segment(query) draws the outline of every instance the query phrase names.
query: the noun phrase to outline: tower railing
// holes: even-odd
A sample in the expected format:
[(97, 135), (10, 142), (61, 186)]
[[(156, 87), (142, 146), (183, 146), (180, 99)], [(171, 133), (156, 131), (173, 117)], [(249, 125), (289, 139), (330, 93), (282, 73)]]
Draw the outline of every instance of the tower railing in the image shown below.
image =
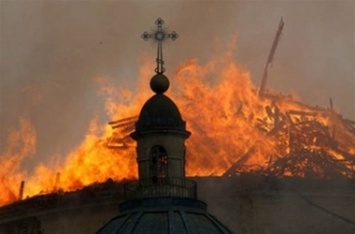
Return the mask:
[(197, 191), (196, 182), (185, 178), (165, 178), (154, 182), (151, 180), (136, 180), (128, 182), (124, 185), (124, 190), (125, 200), (130, 200), (144, 198), (171, 197), (179, 197), (197, 199)]

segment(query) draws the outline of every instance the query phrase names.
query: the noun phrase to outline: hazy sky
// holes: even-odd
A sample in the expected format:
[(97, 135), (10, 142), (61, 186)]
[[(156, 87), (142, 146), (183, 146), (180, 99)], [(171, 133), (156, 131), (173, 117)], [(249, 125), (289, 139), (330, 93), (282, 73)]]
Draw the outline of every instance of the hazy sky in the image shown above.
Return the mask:
[(202, 63), (214, 54), (218, 54), (218, 44), (227, 44), (232, 37), (236, 37), (236, 50), (233, 57), (246, 69), (250, 71), (255, 84), (259, 84), (262, 73), (280, 18), (284, 18), (285, 26), (283, 35), (276, 52), (268, 83), (268, 87), (286, 94), (298, 95), (304, 103), (328, 107), (329, 97), (333, 98), (336, 110), (347, 118), (355, 120), (355, 44), (354, 40), (355, 24), (355, 1), (329, 1), (325, 0), (309, 1), (216, 1), (201, 0), (197, 1), (137, 1), (37, 0), (0, 0), (0, 112), (1, 154), (9, 129), (17, 126), (19, 117), (24, 116), (31, 120), (38, 134), (38, 148), (37, 157), (43, 158), (54, 153), (64, 154), (81, 142), (89, 122), (95, 114), (104, 114), (103, 102), (97, 94), (97, 87), (93, 81), (94, 77), (106, 77), (114, 79), (116, 85), (134, 88), (137, 80), (142, 54), (151, 54), (154, 61), (155, 49), (139, 37), (143, 32), (152, 28), (157, 17), (162, 17), (168, 26), (180, 34), (178, 40), (168, 45), (164, 52), (167, 74), (172, 73), (185, 59), (198, 58)]

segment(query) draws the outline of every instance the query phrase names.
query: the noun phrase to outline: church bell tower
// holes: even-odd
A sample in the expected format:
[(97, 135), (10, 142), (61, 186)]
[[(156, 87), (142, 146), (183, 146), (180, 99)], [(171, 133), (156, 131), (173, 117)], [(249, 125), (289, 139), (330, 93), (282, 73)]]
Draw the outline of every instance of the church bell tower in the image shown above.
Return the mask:
[[(174, 32), (168, 33), (162, 28), (164, 21), (160, 18), (156, 20), (157, 29), (151, 34), (147, 32), (143, 33), (142, 37), (145, 41), (151, 38), (157, 42), (158, 46), (156, 74), (151, 78), (150, 87), (155, 94), (143, 106), (138, 119), (135, 125), (135, 130), (130, 136), (137, 141), (137, 157), (139, 176), (139, 183), (142, 187), (143, 193), (148, 194), (151, 192), (158, 193), (162, 196), (187, 196), (187, 191), (183, 189), (186, 185), (185, 174), (185, 140), (191, 135), (186, 129), (186, 125), (181, 116), (180, 112), (174, 102), (164, 94), (169, 89), (169, 80), (164, 74), (162, 44), (165, 40), (170, 39), (174, 40), (179, 36)], [(158, 185), (159, 189), (154, 190)]]
[[(152, 77), (150, 83), (151, 89), (156, 93), (144, 105), (140, 113), (139, 118), (135, 125), (135, 130), (130, 136), (137, 141), (137, 159), (139, 171), (139, 181), (142, 186), (152, 186), (160, 185), (165, 186), (184, 185), (185, 181), (185, 140), (190, 136), (190, 132), (186, 131), (186, 123), (182, 119), (180, 112), (174, 102), (163, 93), (169, 88), (169, 79), (162, 73), (158, 73)], [(164, 191), (172, 195), (172, 191)]]
[(186, 156), (185, 141), (190, 135), (182, 118), (178, 108), (172, 100), (164, 94), (169, 89), (169, 80), (164, 74), (162, 44), (167, 39), (175, 40), (178, 35), (174, 32), (167, 32), (162, 26), (164, 21), (158, 17), (156, 21), (157, 29), (152, 33), (145, 32), (141, 37), (145, 40), (153, 39), (158, 45), (155, 74), (150, 80), (150, 87), (155, 94), (143, 105), (135, 126), (135, 131), (129, 135), (138, 143), (136, 148), (139, 177), (137, 181), (127, 182), (124, 187), (125, 201), (120, 204), (120, 214), (114, 218), (99, 230), (98, 234), (139, 234), (156, 233), (163, 234), (178, 233), (185, 234), (189, 233), (230, 234), (229, 230), (215, 218), (206, 211), (207, 204), (197, 199), (197, 187), (195, 182), (185, 177), (185, 168)]

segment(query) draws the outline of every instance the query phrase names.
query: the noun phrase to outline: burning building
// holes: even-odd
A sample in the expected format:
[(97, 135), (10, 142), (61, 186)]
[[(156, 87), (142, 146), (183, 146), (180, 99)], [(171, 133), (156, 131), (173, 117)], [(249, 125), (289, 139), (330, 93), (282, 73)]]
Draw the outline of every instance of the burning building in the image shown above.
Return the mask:
[[(309, 106), (291, 97), (269, 91), (264, 88), (261, 95), (250, 81), (249, 75), (230, 59), (227, 54), (222, 58), (216, 58), (206, 65), (202, 65), (196, 60), (188, 60), (173, 74), (173, 80), (178, 83), (167, 92), (176, 97), (176, 102), (186, 119), (187, 127), (193, 134), (186, 143), (187, 154), (186, 174), (200, 185), (197, 190), (201, 199), (209, 203), (209, 211), (214, 214), (234, 232), (255, 233), (353, 233), (355, 229), (355, 181), (355, 122), (344, 118), (334, 110), (332, 99), (328, 108)], [(135, 142), (129, 137), (136, 121), (138, 125), (142, 119), (135, 116), (149, 94), (144, 92), (127, 106), (114, 104), (109, 100), (108, 106), (121, 112), (105, 131), (104, 138), (94, 134), (98, 128), (93, 121), (89, 134), (82, 146), (70, 155), (65, 167), (49, 170), (41, 167), (41, 181), (28, 179), (24, 184), (19, 180), (7, 181), (1, 195), (0, 224), (0, 233), (92, 233), (118, 215), (119, 205), (129, 193), (130, 189), (124, 184), (149, 170), (141, 171), (135, 167)], [(112, 87), (105, 86), (105, 80), (98, 80), (105, 91), (112, 92)], [(182, 217), (180, 210), (174, 210), (168, 214), (169, 220), (177, 213)], [(165, 180), (157, 174), (155, 180)], [(173, 114), (175, 110), (168, 110), (167, 115)], [(137, 184), (128, 182), (127, 186)], [(156, 148), (157, 153), (163, 150)]]

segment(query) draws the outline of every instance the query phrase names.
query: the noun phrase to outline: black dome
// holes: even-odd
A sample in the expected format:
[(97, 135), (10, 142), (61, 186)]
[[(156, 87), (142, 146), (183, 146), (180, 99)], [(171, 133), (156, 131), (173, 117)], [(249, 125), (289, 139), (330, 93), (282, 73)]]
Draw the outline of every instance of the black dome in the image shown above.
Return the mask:
[[(126, 205), (126, 211), (124, 208), (122, 214), (113, 219), (98, 231), (98, 234), (156, 234), (154, 233), (165, 234), (175, 233), (184, 234), (192, 233), (201, 234), (229, 234), (232, 232), (206, 211), (206, 204), (198, 200), (178, 198), (160, 198), (158, 199), (146, 199), (133, 201)], [(125, 203), (121, 204), (121, 208)]]
[(156, 94), (149, 99), (144, 105), (140, 113), (138, 121), (136, 123), (136, 131), (145, 130), (163, 129), (181, 130), (185, 130), (185, 121), (183, 121), (180, 113), (177, 107), (173, 101), (169, 98), (163, 94)]

